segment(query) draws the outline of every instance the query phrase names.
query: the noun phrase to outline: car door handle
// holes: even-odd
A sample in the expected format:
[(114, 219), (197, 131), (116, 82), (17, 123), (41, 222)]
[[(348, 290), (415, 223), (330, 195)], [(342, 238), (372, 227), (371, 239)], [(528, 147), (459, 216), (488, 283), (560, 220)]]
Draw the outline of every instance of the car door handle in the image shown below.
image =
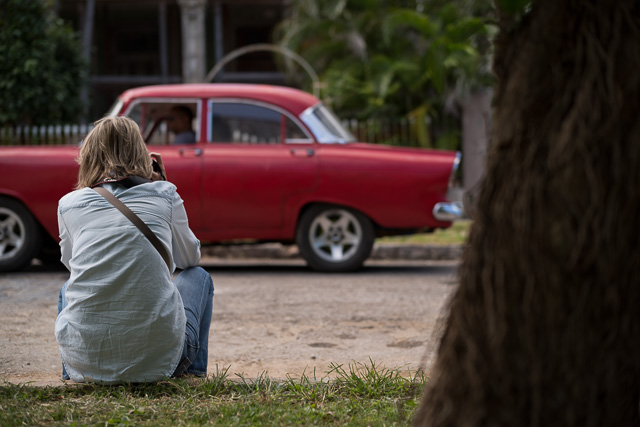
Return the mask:
[(291, 149), (290, 152), (293, 156), (298, 156), (303, 157), (301, 156), (312, 157), (315, 153), (316, 152), (312, 149)]
[(181, 149), (179, 150), (179, 154), (183, 156), (186, 154), (193, 153), (194, 156), (197, 157), (201, 156), (203, 154), (203, 150), (200, 148), (196, 148), (194, 149)]

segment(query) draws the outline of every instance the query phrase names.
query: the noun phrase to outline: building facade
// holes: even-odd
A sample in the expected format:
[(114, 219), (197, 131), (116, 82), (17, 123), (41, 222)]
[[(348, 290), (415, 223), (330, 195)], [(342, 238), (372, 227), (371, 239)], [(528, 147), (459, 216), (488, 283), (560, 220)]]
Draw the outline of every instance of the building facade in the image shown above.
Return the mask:
[[(90, 63), (90, 73), (84, 101), (88, 104), (87, 119), (92, 121), (102, 116), (122, 91), (132, 87), (156, 84), (192, 82), (203, 82), (208, 72), (227, 54), (239, 48), (256, 43), (271, 43), (274, 29), (285, 16), (287, 9), (287, 0), (58, 0), (56, 4), (57, 14), (82, 34), (85, 55)], [(278, 71), (273, 54), (268, 52), (255, 52), (241, 56), (230, 62), (215, 77), (215, 81), (285, 84), (284, 75)]]

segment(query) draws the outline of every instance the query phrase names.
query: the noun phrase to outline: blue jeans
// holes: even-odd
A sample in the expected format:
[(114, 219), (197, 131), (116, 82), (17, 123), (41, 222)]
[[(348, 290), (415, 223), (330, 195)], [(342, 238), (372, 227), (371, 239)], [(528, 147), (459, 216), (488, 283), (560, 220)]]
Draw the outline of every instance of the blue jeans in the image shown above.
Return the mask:
[(183, 270), (173, 281), (182, 297), (186, 318), (185, 339), (182, 360), (173, 376), (178, 376), (186, 373), (198, 376), (207, 376), (209, 330), (212, 319), (212, 313), (214, 289), (213, 282), (210, 274), (200, 267), (194, 267)]
[[(208, 339), (212, 316), (214, 288), (210, 274), (200, 267), (192, 267), (182, 271), (173, 281), (182, 298), (186, 317), (185, 337), (181, 362), (176, 369), (174, 376), (182, 375), (186, 373), (198, 376), (206, 376), (208, 360)], [(58, 303), (58, 314), (66, 307), (67, 303), (65, 295), (68, 282), (61, 288)], [(70, 379), (63, 364), (62, 369), (62, 380)]]

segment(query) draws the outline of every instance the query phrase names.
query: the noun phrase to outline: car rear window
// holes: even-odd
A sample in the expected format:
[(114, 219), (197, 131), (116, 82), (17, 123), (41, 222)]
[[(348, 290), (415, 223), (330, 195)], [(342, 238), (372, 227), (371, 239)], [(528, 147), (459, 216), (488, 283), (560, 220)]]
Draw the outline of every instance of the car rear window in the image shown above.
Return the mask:
[(276, 109), (244, 102), (216, 101), (209, 104), (209, 141), (215, 143), (273, 144), (278, 144), (284, 142), (312, 142), (304, 130), (289, 117)]

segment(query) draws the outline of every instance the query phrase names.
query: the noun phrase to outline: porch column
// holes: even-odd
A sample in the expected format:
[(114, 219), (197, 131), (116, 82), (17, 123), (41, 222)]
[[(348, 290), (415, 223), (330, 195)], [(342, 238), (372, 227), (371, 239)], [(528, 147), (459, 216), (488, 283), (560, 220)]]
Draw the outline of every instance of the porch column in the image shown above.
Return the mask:
[(205, 10), (206, 0), (177, 0), (181, 11), (182, 54), (183, 83), (199, 83), (204, 81), (206, 66), (206, 61), (205, 52), (206, 47), (205, 40)]
[(89, 118), (90, 102), (90, 91), (91, 56), (93, 44), (94, 21), (95, 15), (95, 0), (87, 0), (82, 23), (82, 53), (87, 65), (87, 77), (81, 89), (80, 94), (82, 105), (81, 122), (88, 122)]
[(492, 126), (492, 114), (491, 103), (493, 95), (493, 90), (489, 88), (484, 88), (471, 93), (462, 101), (463, 117), (462, 123), (463, 129), (462, 165), (463, 169), (463, 187), (465, 194), (465, 208), (471, 216), (479, 191), (479, 187), (485, 171), (486, 161)]

